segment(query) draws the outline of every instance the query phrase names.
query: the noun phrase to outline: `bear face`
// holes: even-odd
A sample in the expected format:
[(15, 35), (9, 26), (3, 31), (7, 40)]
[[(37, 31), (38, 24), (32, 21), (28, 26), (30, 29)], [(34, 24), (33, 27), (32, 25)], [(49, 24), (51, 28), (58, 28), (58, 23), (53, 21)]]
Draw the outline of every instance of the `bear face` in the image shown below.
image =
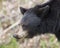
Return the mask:
[(40, 34), (39, 29), (40, 31), (40, 26), (42, 25), (40, 25), (43, 20), (43, 17), (44, 19), (47, 14), (49, 10), (49, 6), (47, 5), (43, 7), (38, 7), (40, 8), (36, 7), (28, 9), (25, 9), (21, 7), (20, 10), (21, 8), (21, 12), (23, 15), (23, 19), (22, 17), (21, 23), (22, 29), (27, 31), (28, 32), (28, 36), (26, 37), (33, 37), (35, 35)]
[[(25, 33), (29, 34), (25, 37), (31, 38), (36, 35), (40, 34), (49, 33), (55, 34), (58, 40), (60, 40), (60, 0), (50, 0), (53, 2), (49, 2), (45, 4), (41, 5), (37, 5), (34, 7), (29, 9), (21, 8), (23, 7), (20, 8), (21, 12), (23, 15), (23, 17), (21, 21), (21, 25), (23, 30), (26, 31)], [(19, 34), (13, 36), (16, 38), (19, 38), (18, 35)]]

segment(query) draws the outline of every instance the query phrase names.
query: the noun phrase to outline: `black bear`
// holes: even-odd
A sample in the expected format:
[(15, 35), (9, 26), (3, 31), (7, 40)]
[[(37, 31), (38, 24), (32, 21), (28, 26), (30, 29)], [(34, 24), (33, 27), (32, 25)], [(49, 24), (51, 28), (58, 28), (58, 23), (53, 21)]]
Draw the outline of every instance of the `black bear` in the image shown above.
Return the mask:
[[(42, 5), (36, 5), (35, 7), (28, 9), (27, 9), (20, 7), (21, 12), (23, 15), (23, 17), (21, 21), (21, 25), (23, 30), (26, 31), (27, 31), (28, 35), (25, 37), (30, 38), (34, 37), (33, 36), (42, 34), (46, 33), (50, 33), (55, 34), (58, 40), (60, 40), (60, 0), (48, 0), (50, 1)], [(15, 37), (17, 37), (16, 35)]]

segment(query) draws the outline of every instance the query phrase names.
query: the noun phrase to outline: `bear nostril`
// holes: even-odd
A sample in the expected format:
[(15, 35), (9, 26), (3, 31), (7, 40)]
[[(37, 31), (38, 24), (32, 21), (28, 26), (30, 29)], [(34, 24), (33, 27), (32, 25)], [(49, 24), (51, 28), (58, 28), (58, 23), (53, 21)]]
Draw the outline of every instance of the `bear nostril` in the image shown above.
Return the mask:
[(17, 35), (13, 35), (14, 38), (19, 39), (21, 38)]

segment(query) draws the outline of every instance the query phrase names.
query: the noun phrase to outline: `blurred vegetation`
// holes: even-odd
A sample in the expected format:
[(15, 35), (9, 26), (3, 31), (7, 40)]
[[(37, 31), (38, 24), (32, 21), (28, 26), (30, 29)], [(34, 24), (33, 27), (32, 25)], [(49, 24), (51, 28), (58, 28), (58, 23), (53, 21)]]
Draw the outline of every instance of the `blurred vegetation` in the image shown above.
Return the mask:
[(45, 39), (42, 38), (40, 41), (40, 47), (43, 48), (60, 48), (60, 42), (55, 39), (57, 38), (53, 35), (49, 35), (48, 33), (49, 37), (49, 38), (45, 40)]
[(0, 0), (0, 11), (2, 8), (2, 0)]
[[(18, 48), (18, 46), (16, 40), (13, 38), (12, 38), (9, 44), (5, 45), (7, 44), (0, 45), (0, 48)], [(6, 40), (6, 42), (7, 42), (7, 41)]]

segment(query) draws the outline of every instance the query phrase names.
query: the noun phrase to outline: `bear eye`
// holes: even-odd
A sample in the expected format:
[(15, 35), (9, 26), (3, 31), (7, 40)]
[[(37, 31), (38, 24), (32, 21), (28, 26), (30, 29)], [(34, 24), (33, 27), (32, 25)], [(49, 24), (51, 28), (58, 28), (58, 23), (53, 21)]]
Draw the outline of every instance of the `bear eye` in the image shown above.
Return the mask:
[(42, 17), (39, 15), (37, 15), (37, 17)]
[(37, 27), (40, 27), (40, 25), (37, 25)]
[(35, 15), (38, 17), (42, 17), (42, 13), (39, 13)]

